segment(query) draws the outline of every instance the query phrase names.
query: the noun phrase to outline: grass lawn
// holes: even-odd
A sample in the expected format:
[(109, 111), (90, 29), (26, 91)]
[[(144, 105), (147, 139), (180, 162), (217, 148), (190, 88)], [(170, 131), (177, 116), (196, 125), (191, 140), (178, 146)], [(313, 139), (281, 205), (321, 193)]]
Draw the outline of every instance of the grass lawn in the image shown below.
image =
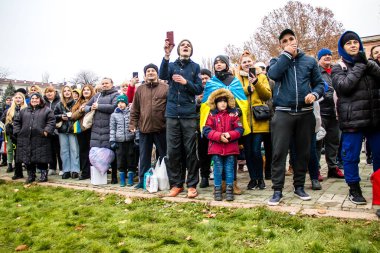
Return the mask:
[(0, 252), (14, 252), (18, 245), (27, 245), (29, 252), (39, 251), (62, 252), (380, 252), (380, 222), (376, 221), (347, 220), (331, 218), (314, 218), (285, 214), (269, 211), (265, 208), (245, 209), (210, 208), (204, 205), (191, 203), (187, 204), (166, 202), (159, 199), (142, 200), (134, 198), (131, 203), (125, 203), (126, 198), (111, 194), (107, 195), (86, 191), (79, 191), (60, 188), (41, 187), (34, 185), (25, 189), (24, 184), (0, 181)]

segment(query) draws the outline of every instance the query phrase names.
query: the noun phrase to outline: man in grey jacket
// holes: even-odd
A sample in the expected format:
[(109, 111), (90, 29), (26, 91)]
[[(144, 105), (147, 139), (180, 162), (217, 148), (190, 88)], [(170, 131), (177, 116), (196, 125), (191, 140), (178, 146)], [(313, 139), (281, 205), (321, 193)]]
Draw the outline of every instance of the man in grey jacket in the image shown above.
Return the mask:
[(306, 55), (298, 47), (298, 42), (295, 34), (291, 29), (286, 29), (279, 35), (279, 41), (282, 51), (279, 57), (271, 59), (268, 74), (269, 78), (275, 81), (275, 86), (273, 92), (273, 104), (275, 108), (275, 114), (271, 122), (273, 150), (272, 161), (272, 180), (274, 193), (272, 197), (268, 202), (269, 205), (278, 205), (282, 198), (282, 190), (284, 186), (285, 176), (285, 169), (286, 159), (291, 138), (294, 138), (295, 142), (296, 160), (294, 165), (294, 194), (302, 200), (310, 200), (310, 197), (304, 190), (305, 177), (310, 155), (310, 151), (311, 139), (315, 129), (315, 118), (313, 112), (313, 102), (319, 99), (324, 93), (324, 83), (317, 63), (315, 59)]

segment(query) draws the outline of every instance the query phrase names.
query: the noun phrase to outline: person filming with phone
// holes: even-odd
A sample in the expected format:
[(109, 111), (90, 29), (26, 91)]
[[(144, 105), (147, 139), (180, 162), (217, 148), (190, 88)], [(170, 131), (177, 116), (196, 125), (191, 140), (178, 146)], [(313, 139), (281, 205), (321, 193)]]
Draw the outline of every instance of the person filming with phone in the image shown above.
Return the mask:
[[(193, 55), (193, 44), (188, 40), (182, 40), (177, 47), (178, 59), (169, 63), (169, 60), (174, 44), (169, 38), (165, 41), (164, 50), (165, 54), (160, 67), (159, 76), (160, 80), (167, 80), (169, 85), (169, 89), (167, 97), (166, 114), (165, 112), (166, 122), (167, 151), (168, 161), (167, 166), (169, 181), (171, 188), (169, 196), (174, 197), (184, 190), (183, 186), (185, 182), (186, 173), (182, 171), (181, 161), (186, 159), (187, 176), (188, 198), (195, 198), (198, 194), (196, 188), (199, 180), (198, 161), (196, 153), (197, 123), (196, 103), (195, 96), (202, 94), (203, 89), (202, 82), (200, 78), (200, 66), (189, 58)], [(183, 145), (185, 152), (180, 152)]]

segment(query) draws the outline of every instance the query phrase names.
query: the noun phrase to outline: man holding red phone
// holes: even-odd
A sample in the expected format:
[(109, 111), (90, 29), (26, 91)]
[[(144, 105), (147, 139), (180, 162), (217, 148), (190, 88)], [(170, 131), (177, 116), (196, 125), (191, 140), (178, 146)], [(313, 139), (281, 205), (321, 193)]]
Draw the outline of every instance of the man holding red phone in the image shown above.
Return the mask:
[[(165, 55), (160, 66), (159, 79), (168, 81), (169, 87), (165, 117), (167, 126), (167, 157), (168, 155), (167, 169), (171, 188), (169, 196), (174, 197), (184, 190), (183, 186), (185, 182), (186, 173), (182, 169), (181, 162), (186, 159), (187, 178), (186, 182), (188, 190), (188, 198), (195, 198), (198, 194), (196, 188), (199, 180), (198, 161), (196, 153), (197, 123), (196, 103), (195, 96), (202, 94), (203, 90), (202, 82), (200, 78), (200, 66), (189, 58), (193, 55), (193, 46), (189, 40), (182, 40), (177, 47), (177, 51), (179, 58), (173, 62), (169, 63), (170, 55), (175, 43), (166, 38), (164, 47)], [(184, 147), (185, 151), (183, 154), (181, 147)]]

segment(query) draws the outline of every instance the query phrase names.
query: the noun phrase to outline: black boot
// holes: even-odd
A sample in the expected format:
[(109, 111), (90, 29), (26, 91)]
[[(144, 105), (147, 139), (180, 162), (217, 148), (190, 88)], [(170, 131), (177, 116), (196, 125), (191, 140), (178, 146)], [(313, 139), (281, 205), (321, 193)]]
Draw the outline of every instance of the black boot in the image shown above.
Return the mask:
[(14, 171), (13, 168), (12, 163), (8, 163), (8, 167), (6, 172), (9, 173), (13, 172)]
[(116, 169), (112, 169), (111, 176), (111, 184), (117, 184), (118, 182), (117, 175), (117, 171)]
[(14, 173), (15, 171), (13, 178), (12, 176), (12, 180), (21, 179), (19, 178), (24, 178), (22, 168), (22, 164), (20, 163), (15, 163)]
[(226, 200), (229, 201), (233, 201), (234, 199), (233, 189), (233, 185), (227, 185), (226, 192)]
[(350, 188), (349, 193), (349, 200), (353, 203), (359, 205), (364, 205), (367, 203), (364, 197), (363, 197), (359, 182), (355, 183), (350, 183), (348, 184)]
[(48, 180), (48, 171), (46, 170), (41, 170), (41, 175), (39, 181), (40, 182), (47, 182)]
[(209, 182), (208, 178), (204, 177), (201, 178), (200, 188), (204, 188), (209, 187)]
[(222, 187), (215, 187), (214, 190), (214, 200), (217, 201), (222, 201)]
[(26, 181), (24, 182), (27, 184), (29, 184), (35, 181), (36, 176), (36, 172), (33, 170), (27, 170), (28, 177)]

